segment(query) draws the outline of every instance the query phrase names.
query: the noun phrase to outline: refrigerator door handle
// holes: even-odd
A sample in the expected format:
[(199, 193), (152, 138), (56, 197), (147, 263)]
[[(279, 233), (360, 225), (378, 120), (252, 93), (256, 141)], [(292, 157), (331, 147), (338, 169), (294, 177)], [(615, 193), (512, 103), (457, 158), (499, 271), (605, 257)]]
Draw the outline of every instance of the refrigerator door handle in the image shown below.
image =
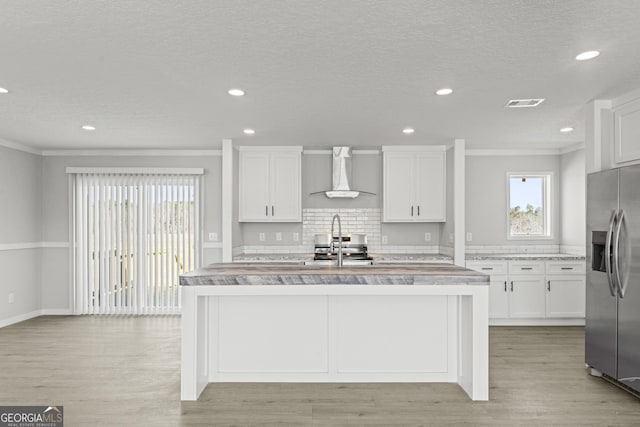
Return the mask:
[(609, 285), (611, 296), (615, 297), (616, 293), (612, 271), (611, 254), (611, 246), (614, 228), (616, 223), (617, 217), (617, 211), (613, 210), (609, 223), (609, 228), (606, 236), (605, 249), (605, 268)]
[(625, 217), (624, 209), (619, 211), (619, 212), (616, 230), (615, 233), (613, 245), (613, 250), (614, 270), (617, 287), (620, 298), (624, 298), (626, 291), (626, 284), (621, 280), (620, 271), (619, 248), (620, 238), (620, 234)]

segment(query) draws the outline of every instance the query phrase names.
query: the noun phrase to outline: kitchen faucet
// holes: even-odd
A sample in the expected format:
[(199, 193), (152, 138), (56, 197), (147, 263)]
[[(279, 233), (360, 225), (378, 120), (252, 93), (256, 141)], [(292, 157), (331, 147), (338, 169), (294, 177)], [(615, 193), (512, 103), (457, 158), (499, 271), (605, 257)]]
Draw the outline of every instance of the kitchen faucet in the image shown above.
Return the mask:
[(333, 237), (334, 235), (334, 230), (335, 220), (338, 219), (338, 234), (339, 240), (337, 264), (337, 268), (342, 268), (343, 264), (342, 240), (341, 222), (339, 214), (335, 214), (332, 219), (331, 230), (331, 251), (334, 252), (335, 250), (335, 245)]

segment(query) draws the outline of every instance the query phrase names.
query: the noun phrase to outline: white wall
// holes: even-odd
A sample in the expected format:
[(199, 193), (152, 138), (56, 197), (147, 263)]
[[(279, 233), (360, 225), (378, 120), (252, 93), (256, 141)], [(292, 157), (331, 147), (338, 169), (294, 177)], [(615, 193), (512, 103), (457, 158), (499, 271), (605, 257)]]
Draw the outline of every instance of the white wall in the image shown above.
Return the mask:
[[(472, 233), (473, 240), (466, 245), (487, 245), (510, 246), (535, 245), (559, 245), (562, 234), (560, 220), (560, 155), (523, 155), (521, 156), (466, 156), (466, 231)], [(552, 238), (547, 240), (507, 240), (507, 190), (506, 177), (507, 172), (552, 172), (552, 207), (551, 216)]]
[[(42, 158), (42, 183), (44, 214), (42, 220), (43, 227), (42, 232), (44, 241), (69, 243), (69, 179), (65, 169), (70, 166), (83, 167), (165, 167), (204, 168), (205, 173), (201, 190), (203, 196), (202, 217), (202, 242), (207, 242), (208, 233), (216, 231), (221, 239), (221, 156), (203, 156), (199, 157), (181, 156), (172, 157), (164, 156), (53, 156)], [(71, 279), (69, 271), (69, 247), (66, 248), (45, 248), (43, 253), (42, 268), (43, 281), (42, 286), (42, 308), (52, 311), (69, 309)], [(203, 253), (203, 264), (221, 261), (221, 251), (217, 248), (204, 248)]]
[[(42, 160), (40, 156), (0, 146), (0, 270), (2, 274), (0, 281), (0, 325), (9, 324), (27, 317), (29, 313), (40, 310), (41, 306), (40, 288), (42, 248)], [(14, 293), (14, 303), (8, 304), (9, 293)]]
[(560, 206), (561, 214), (561, 245), (582, 248), (580, 252), (585, 252), (586, 226), (586, 186), (585, 163), (585, 150), (578, 150), (561, 155), (560, 160), (561, 202)]

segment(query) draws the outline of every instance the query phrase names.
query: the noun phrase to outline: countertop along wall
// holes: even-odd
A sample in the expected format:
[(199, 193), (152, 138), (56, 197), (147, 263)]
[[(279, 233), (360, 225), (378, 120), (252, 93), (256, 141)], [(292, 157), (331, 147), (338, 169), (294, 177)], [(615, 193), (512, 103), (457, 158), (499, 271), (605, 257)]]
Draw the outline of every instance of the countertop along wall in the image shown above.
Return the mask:
[[(40, 268), (42, 257), (42, 159), (39, 155), (0, 146), (0, 269), (2, 276), (0, 283), (0, 327), (39, 315), (41, 307), (41, 272)], [(8, 297), (11, 292), (14, 296), (14, 303), (8, 303)]]
[(42, 292), (43, 309), (51, 310), (69, 310), (71, 277), (69, 271), (69, 175), (65, 172), (68, 166), (82, 167), (137, 167), (180, 168), (205, 168), (205, 173), (201, 190), (203, 196), (202, 223), (203, 265), (221, 260), (221, 249), (208, 247), (208, 233), (217, 232), (220, 240), (222, 239), (220, 202), (221, 198), (221, 156), (212, 155), (207, 156), (45, 156), (42, 160), (42, 199), (46, 212), (42, 218), (42, 240), (59, 243), (58, 247), (44, 249), (42, 268), (43, 279)]

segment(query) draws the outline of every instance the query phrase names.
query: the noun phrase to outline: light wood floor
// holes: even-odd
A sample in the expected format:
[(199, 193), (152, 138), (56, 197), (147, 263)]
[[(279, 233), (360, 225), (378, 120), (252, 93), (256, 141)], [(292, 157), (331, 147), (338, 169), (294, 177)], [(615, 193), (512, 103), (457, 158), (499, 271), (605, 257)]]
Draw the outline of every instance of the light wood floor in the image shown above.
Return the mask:
[(41, 317), (0, 329), (0, 405), (64, 405), (66, 426), (125, 425), (145, 426), (206, 425), (366, 425), (640, 425), (640, 401), (603, 380), (588, 376), (583, 363), (584, 331), (577, 327), (560, 327), (490, 328), (490, 402), (472, 402), (456, 384), (210, 384), (198, 402), (179, 401), (180, 321), (177, 317)]

